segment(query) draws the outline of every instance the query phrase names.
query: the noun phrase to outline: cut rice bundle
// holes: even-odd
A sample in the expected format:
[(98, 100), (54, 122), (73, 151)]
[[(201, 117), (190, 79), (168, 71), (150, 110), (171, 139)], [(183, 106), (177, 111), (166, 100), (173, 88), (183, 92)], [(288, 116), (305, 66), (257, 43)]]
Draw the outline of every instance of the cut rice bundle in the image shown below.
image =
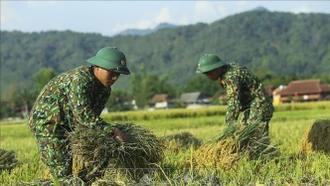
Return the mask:
[(72, 134), (72, 151), (74, 156), (73, 169), (74, 175), (77, 176), (86, 175), (86, 180), (90, 180), (96, 177), (101, 177), (104, 173), (105, 169), (113, 170), (115, 174), (118, 170), (133, 179), (137, 180), (145, 174), (153, 170), (155, 164), (161, 162), (164, 156), (164, 152), (163, 151), (164, 147), (160, 139), (155, 136), (152, 132), (140, 126), (130, 123), (126, 123), (122, 124), (116, 124), (113, 126), (117, 128), (130, 138), (128, 142), (119, 141), (113, 137), (115, 136), (105, 133), (101, 128), (93, 128), (93, 129), (82, 126), (77, 127)]
[(181, 132), (181, 133), (169, 135), (162, 138), (163, 143), (164, 141), (164, 147), (165, 145), (166, 149), (172, 152), (177, 153), (181, 151), (189, 149), (191, 146), (195, 148), (197, 148), (201, 145), (201, 141), (190, 133), (188, 132)]
[(302, 138), (302, 142), (301, 151), (302, 152), (306, 154), (309, 154), (316, 151), (320, 151), (326, 153), (330, 153), (330, 119), (322, 119), (324, 120), (319, 120), (315, 121), (312, 125), (307, 128)]
[(197, 149), (194, 155), (194, 159), (196, 164), (196, 168), (200, 169), (201, 168), (220, 168), (227, 169), (231, 167), (238, 159), (239, 155), (236, 151), (235, 146), (231, 138), (227, 138), (215, 143), (210, 142), (203, 145)]
[(239, 159), (241, 155), (245, 155), (251, 160), (262, 158), (264, 159), (278, 155), (277, 147), (270, 145), (270, 137), (263, 132), (264, 127), (263, 126), (264, 123), (254, 123), (249, 125), (243, 126), (239, 124), (230, 126), (227, 127), (221, 137), (207, 143), (198, 148), (195, 154), (195, 159), (197, 167), (205, 167), (222, 168), (226, 169), (232, 167)]
[(21, 163), (16, 159), (15, 152), (12, 150), (10, 150), (0, 149), (0, 171), (5, 170), (11, 171), (14, 168)]

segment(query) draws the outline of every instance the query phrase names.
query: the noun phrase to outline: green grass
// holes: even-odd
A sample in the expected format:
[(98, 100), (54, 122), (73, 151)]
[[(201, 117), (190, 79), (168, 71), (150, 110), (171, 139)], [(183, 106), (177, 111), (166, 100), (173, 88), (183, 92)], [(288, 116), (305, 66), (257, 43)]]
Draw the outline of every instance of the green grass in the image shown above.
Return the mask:
[[(319, 152), (306, 156), (299, 155), (302, 136), (308, 126), (318, 119), (330, 118), (330, 109), (319, 106), (311, 106), (315, 109), (282, 110), (275, 112), (270, 124), (270, 135), (273, 143), (278, 144), (281, 153), (281, 157), (265, 162), (253, 161), (249, 161), (243, 158), (234, 166), (229, 170), (199, 170), (194, 173), (194, 167), (187, 166), (187, 162), (191, 161), (191, 154), (195, 151), (192, 149), (183, 151), (178, 154), (167, 153), (164, 163), (161, 166), (166, 168), (171, 167), (174, 171), (167, 173), (163, 179), (172, 179), (172, 185), (184, 185), (179, 181), (173, 181), (182, 179), (183, 176), (188, 174), (195, 179), (208, 177), (211, 174), (216, 174), (224, 185), (246, 185), (250, 184), (254, 185), (257, 183), (269, 185), (323, 185), (330, 184), (330, 168), (329, 170), (330, 155)], [(0, 172), (0, 185), (13, 185), (21, 181), (31, 182), (41, 177), (46, 167), (40, 162), (38, 154), (36, 150), (36, 144), (33, 135), (28, 129), (26, 124), (12, 124), (10, 125), (0, 125), (1, 143), (1, 148), (15, 151), (18, 160), (22, 162), (22, 165), (12, 170), (11, 173), (4, 171)], [(223, 115), (213, 115), (201, 114), (201, 110), (197, 116), (182, 118), (176, 117), (156, 117), (147, 119), (127, 120), (152, 130), (157, 136), (161, 137), (167, 135), (187, 131), (205, 142), (215, 137), (220, 136), (225, 126)], [(141, 115), (145, 115), (145, 112), (140, 112)], [(201, 183), (195, 182), (195, 186)], [(138, 111), (134, 113), (138, 116)], [(167, 113), (161, 113), (165, 116)], [(117, 121), (110, 121), (113, 123)]]

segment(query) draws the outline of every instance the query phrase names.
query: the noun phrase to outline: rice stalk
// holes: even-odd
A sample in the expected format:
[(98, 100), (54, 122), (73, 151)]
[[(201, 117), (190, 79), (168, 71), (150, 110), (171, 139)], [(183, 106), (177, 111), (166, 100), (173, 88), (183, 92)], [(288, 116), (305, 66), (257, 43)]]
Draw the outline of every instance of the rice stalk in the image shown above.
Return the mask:
[(76, 172), (76, 176), (85, 176), (86, 180), (92, 180), (96, 177), (101, 177), (104, 173), (106, 169), (115, 174), (119, 172), (133, 179), (137, 180), (144, 174), (152, 171), (154, 167), (153, 164), (161, 162), (164, 156), (162, 141), (158, 138), (150, 131), (140, 126), (130, 123), (126, 123), (122, 124), (117, 124), (113, 125), (129, 137), (129, 142), (123, 142), (116, 139), (113, 135), (107, 134), (100, 128), (96, 127), (94, 128), (90, 128), (83, 126), (78, 126), (72, 134), (71, 136), (73, 144), (72, 147), (72, 153), (76, 156), (80, 156), (84, 167), (81, 171), (81, 165), (73, 168), (74, 172)]

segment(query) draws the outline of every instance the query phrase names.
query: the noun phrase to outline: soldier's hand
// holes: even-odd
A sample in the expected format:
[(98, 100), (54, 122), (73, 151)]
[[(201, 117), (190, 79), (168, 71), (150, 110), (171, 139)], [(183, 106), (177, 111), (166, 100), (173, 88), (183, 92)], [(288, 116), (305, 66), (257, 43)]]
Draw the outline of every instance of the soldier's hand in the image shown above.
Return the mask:
[(112, 134), (113, 134), (117, 140), (124, 141), (122, 142), (127, 142), (129, 139), (130, 138), (118, 129), (116, 128), (114, 129), (109, 133)]

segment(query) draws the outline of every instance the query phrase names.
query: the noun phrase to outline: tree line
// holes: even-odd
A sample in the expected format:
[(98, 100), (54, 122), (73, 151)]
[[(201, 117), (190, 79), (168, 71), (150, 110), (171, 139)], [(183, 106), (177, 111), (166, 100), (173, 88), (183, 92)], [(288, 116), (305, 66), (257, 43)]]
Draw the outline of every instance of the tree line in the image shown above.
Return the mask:
[[(162, 29), (145, 36), (123, 36), (107, 37), (97, 33), (80, 33), (69, 31), (53, 31), (25, 33), (18, 31), (1, 31), (1, 71), (0, 75), (1, 89), (1, 113), (9, 113), (8, 108), (22, 109), (17, 102), (26, 102), (35, 98), (39, 89), (46, 82), (38, 82), (34, 75), (41, 73), (41, 76), (59, 74), (77, 66), (88, 65), (86, 59), (96, 54), (99, 49), (105, 46), (116, 46), (126, 54), (128, 66), (133, 75), (128, 76), (121, 76), (114, 86), (112, 95), (108, 104), (118, 101), (124, 102), (134, 98), (142, 108), (154, 93), (167, 93), (177, 98), (182, 92), (197, 91), (202, 91), (214, 96), (221, 93), (221, 89), (216, 82), (209, 81), (205, 77), (195, 74), (196, 66), (199, 58), (206, 53), (214, 53), (219, 55), (221, 59), (227, 62), (235, 61), (251, 69), (267, 85), (277, 86), (281, 84), (286, 84), (292, 80), (298, 79), (319, 78), (326, 83), (330, 82), (330, 25), (330, 14), (295, 14), (279, 12), (269, 12), (251, 11), (230, 16), (209, 24), (200, 23), (192, 25), (180, 26), (173, 28)], [(48, 69), (55, 74), (50, 74), (43, 69)], [(121, 99), (112, 100), (113, 97), (121, 97)]]
[[(138, 109), (145, 109), (154, 95), (159, 94), (167, 94), (172, 98), (179, 100), (179, 98), (182, 93), (199, 91), (213, 98), (212, 104), (219, 105), (217, 104), (222, 104), (217, 98), (221, 95), (225, 94), (225, 90), (221, 87), (217, 81), (210, 81), (205, 75), (197, 75), (184, 86), (175, 88), (168, 83), (169, 76), (165, 76), (160, 78), (155, 74), (148, 74), (145, 69), (141, 69), (139, 73), (132, 73), (132, 92), (128, 92), (123, 90), (114, 88), (105, 107), (111, 112), (133, 110), (132, 100), (135, 100)], [(26, 118), (28, 115), (38, 95), (44, 86), (53, 78), (59, 74), (51, 68), (41, 68), (33, 77), (34, 81), (34, 85), (31, 89), (13, 90), (13, 93), (7, 100), (1, 99), (0, 119), (11, 117), (19, 117)], [(271, 85), (276, 86), (288, 84), (290, 81), (309, 78), (308, 77), (300, 76), (293, 74), (281, 76), (275, 76), (271, 74), (264, 73), (263, 69), (253, 70), (253, 71), (261, 80), (266, 86)], [(178, 100), (174, 106), (175, 108), (183, 107), (186, 106), (179, 101)], [(325, 81), (330, 82), (330, 80), (327, 76)], [(320, 78), (322, 77), (315, 76), (315, 78)]]

